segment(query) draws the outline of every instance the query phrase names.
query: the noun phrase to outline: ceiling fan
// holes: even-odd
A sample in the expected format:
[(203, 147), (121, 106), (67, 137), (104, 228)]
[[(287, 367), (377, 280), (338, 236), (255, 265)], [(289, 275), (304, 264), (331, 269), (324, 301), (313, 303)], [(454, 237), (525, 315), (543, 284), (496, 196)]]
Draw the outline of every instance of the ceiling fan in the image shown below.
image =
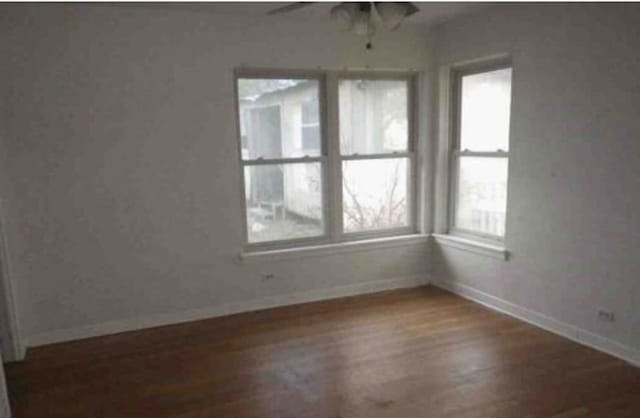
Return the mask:
[[(397, 29), (405, 18), (418, 12), (419, 10), (415, 5), (409, 2), (343, 2), (331, 8), (330, 15), (332, 18), (342, 22), (346, 30), (358, 35), (370, 37), (367, 45), (367, 49), (371, 49), (371, 44), (370, 39), (376, 31), (376, 22), (380, 22), (386, 29), (391, 30)], [(295, 2), (272, 10), (266, 13), (271, 15), (291, 12), (314, 4), (314, 2)]]

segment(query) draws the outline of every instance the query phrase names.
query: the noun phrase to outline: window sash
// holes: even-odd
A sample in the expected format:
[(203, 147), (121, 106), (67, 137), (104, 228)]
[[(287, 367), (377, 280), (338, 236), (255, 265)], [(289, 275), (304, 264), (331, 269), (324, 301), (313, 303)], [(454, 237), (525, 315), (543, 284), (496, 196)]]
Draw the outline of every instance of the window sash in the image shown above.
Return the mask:
[[(377, 154), (371, 159), (371, 155), (352, 157), (353, 156), (342, 157), (340, 163), (340, 189), (342, 192), (343, 177), (342, 162), (358, 160), (396, 159), (405, 158), (409, 166), (407, 182), (407, 215), (408, 225), (399, 227), (384, 228), (361, 231), (346, 232), (342, 225), (341, 236), (344, 240), (353, 240), (384, 237), (403, 234), (417, 233), (417, 217), (416, 200), (418, 182), (415, 176), (417, 170), (414, 153), (393, 153), (391, 154)], [(341, 225), (344, 214), (343, 196), (341, 195), (340, 215)]]
[(463, 228), (456, 225), (456, 215), (458, 200), (458, 196), (460, 175), (459, 163), (460, 165), (460, 157), (468, 156), (473, 157), (503, 158), (509, 160), (507, 153), (503, 152), (484, 152), (482, 153), (453, 153), (451, 163), (452, 170), (451, 177), (451, 185), (450, 190), (451, 196), (449, 208), (449, 232), (458, 235), (473, 238), (479, 238), (490, 243), (502, 242), (504, 239), (504, 235), (496, 235), (490, 234), (480, 231)]
[[(325, 244), (330, 242), (330, 232), (331, 228), (327, 194), (329, 192), (327, 182), (327, 160), (324, 156), (319, 158), (280, 159), (252, 161), (248, 163), (243, 163), (241, 168), (242, 186), (242, 209), (244, 240), (244, 248), (254, 251), (269, 249), (281, 249), (299, 246)], [(271, 165), (280, 165), (282, 166), (300, 164), (301, 163), (319, 163), (321, 171), (320, 177), (322, 181), (321, 198), (323, 226), (323, 234), (309, 237), (282, 239), (258, 242), (250, 242), (249, 238), (247, 220), (246, 184), (244, 175), (245, 167)]]
[[(283, 80), (281, 79), (294, 80), (315, 80), (318, 84), (318, 104), (319, 120), (315, 126), (320, 126), (320, 155), (312, 157), (308, 156), (280, 158), (266, 158), (262, 157), (255, 159), (243, 159), (242, 154), (241, 145), (238, 145), (240, 152), (240, 159), (242, 163), (268, 160), (291, 160), (301, 158), (316, 158), (327, 157), (329, 148), (328, 144), (327, 123), (327, 72), (316, 70), (299, 70), (295, 69), (283, 70), (252, 68), (240, 68), (234, 70), (234, 95), (236, 123), (238, 135), (240, 134), (240, 118), (239, 111), (240, 107), (238, 85), (240, 79), (252, 79), (257, 80), (264, 79)], [(301, 123), (301, 127), (306, 126)]]
[[(245, 69), (235, 70), (235, 94), (239, 157), (241, 173), (240, 180), (242, 193), (241, 205), (244, 249), (248, 251), (258, 251), (284, 249), (313, 245), (319, 245), (417, 233), (417, 197), (419, 188), (417, 159), (415, 151), (416, 145), (417, 80), (415, 72), (360, 72), (346, 71)], [(309, 125), (320, 126), (321, 144), (320, 155), (288, 158), (266, 158), (242, 159), (240, 135), (240, 121), (237, 85), (239, 79), (312, 79), (318, 81), (319, 91), (319, 123)], [(253, 243), (249, 242), (244, 172), (246, 166), (278, 165), (319, 162), (321, 167), (324, 232), (323, 236), (277, 240)], [(396, 151), (388, 153), (341, 155), (339, 135), (339, 111), (338, 86), (341, 79), (386, 80), (407, 80), (407, 104), (408, 134), (406, 151)], [(386, 159), (384, 158), (406, 158), (409, 165), (407, 197), (408, 226), (367, 231), (345, 232), (342, 223), (343, 216), (342, 185), (342, 161)]]
[(318, 162), (325, 163), (328, 158), (324, 156), (316, 157), (302, 156), (304, 157), (286, 158), (261, 158), (241, 161), (242, 166), (263, 165), (275, 165), (284, 164), (305, 163), (309, 163)]
[(480, 151), (476, 151), (462, 150), (464, 151), (457, 150), (453, 150), (452, 154), (454, 158), (455, 157), (465, 156), (482, 157), (488, 157), (497, 158), (501, 157), (508, 158), (510, 152), (501, 150), (499, 151), (492, 152)]
[(342, 154), (342, 145), (339, 137), (337, 140), (337, 153), (341, 158), (350, 157), (360, 157), (385, 158), (384, 155), (395, 154), (410, 154), (414, 152), (416, 148), (416, 114), (418, 105), (417, 98), (417, 78), (415, 74), (411, 73), (360, 72), (343, 72), (337, 74), (335, 80), (336, 97), (334, 98), (336, 114), (336, 118), (335, 122), (339, 133), (340, 116), (339, 115), (339, 95), (338, 90), (340, 82), (344, 80), (349, 81), (357, 80), (374, 81), (405, 81), (407, 85), (407, 121), (408, 125), (407, 134), (407, 146), (406, 150), (386, 153), (362, 153)]
[(378, 159), (401, 158), (413, 158), (414, 154), (413, 152), (393, 152), (391, 153), (369, 154), (360, 154), (356, 153), (349, 155), (345, 155), (341, 156), (341, 161), (360, 160), (373, 160)]

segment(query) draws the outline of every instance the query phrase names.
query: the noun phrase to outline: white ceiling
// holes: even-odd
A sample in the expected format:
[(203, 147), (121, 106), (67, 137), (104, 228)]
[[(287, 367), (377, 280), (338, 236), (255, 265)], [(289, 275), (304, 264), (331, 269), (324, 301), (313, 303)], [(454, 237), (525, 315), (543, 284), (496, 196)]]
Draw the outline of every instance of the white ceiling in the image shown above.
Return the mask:
[[(209, 3), (146, 3), (158, 7), (167, 7), (194, 10), (219, 14), (246, 15), (263, 15), (272, 18), (266, 12), (292, 3), (284, 2), (213, 2)], [(488, 7), (491, 3), (447, 2), (412, 2), (421, 10), (407, 19), (405, 23), (422, 24), (437, 24), (460, 15), (476, 11)], [(339, 2), (312, 2), (304, 7), (284, 14), (276, 15), (284, 18), (307, 19), (329, 19), (329, 10)]]

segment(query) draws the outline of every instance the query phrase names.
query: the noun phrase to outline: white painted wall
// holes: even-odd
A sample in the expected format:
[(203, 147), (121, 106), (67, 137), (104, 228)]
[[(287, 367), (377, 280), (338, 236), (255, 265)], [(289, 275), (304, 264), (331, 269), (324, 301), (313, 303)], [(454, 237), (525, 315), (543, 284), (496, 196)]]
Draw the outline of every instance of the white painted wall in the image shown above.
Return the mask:
[[(506, 246), (512, 253), (511, 261), (505, 262), (450, 248), (442, 248), (434, 253), (434, 279), (449, 285), (461, 285), (592, 333), (634, 351), (640, 349), (640, 220), (640, 76), (640, 6), (636, 5), (521, 5), (499, 8), (453, 21), (437, 29), (438, 62), (444, 65), (505, 52), (513, 54), (513, 90)], [(598, 321), (596, 310), (600, 308), (616, 311), (617, 322), (611, 324)]]
[[(218, 16), (204, 12), (172, 11), (157, 8), (93, 5), (2, 5), (0, 16), (0, 54), (3, 58), (3, 85), (9, 105), (5, 143), (9, 172), (13, 183), (11, 235), (11, 252), (22, 332), (32, 344), (133, 327), (232, 310), (247, 301), (286, 301), (289, 294), (327, 294), (325, 290), (347, 285), (352, 290), (393, 278), (422, 279), (427, 268), (426, 244), (265, 263), (239, 264), (242, 241), (240, 204), (241, 194), (233, 95), (232, 68), (241, 65), (292, 68), (336, 67), (419, 68), (427, 67), (427, 37), (422, 29), (410, 28), (375, 39), (373, 51), (365, 51), (362, 39), (343, 34), (324, 23), (290, 21), (285, 18)], [(262, 281), (262, 273), (275, 273), (274, 280)]]
[[(0, 144), (13, 187), (1, 191), (8, 200), (10, 251), (21, 329), (27, 340), (38, 343), (237, 310), (251, 305), (285, 303), (294, 295), (327, 295), (336, 287), (353, 290), (377, 287), (383, 279), (404, 278), (403, 284), (424, 276), (430, 264), (424, 245), (245, 264), (238, 261), (241, 244), (240, 185), (231, 70), (238, 65), (303, 68), (356, 66), (429, 68), (430, 34), (414, 27), (376, 40), (374, 51), (366, 52), (360, 39), (341, 34), (325, 24), (258, 17), (238, 17), (140, 7), (86, 6), (0, 6), (0, 53), (3, 58), (2, 92), (5, 133)], [(508, 263), (448, 248), (437, 251), (434, 279), (463, 285), (631, 347), (640, 348), (638, 301), (640, 297), (639, 229), (640, 181), (639, 103), (638, 5), (546, 6), (506, 6), (444, 24), (437, 33), (441, 65), (504, 52), (514, 55), (514, 74), (510, 177), (506, 244), (513, 256)], [(597, 322), (596, 308), (614, 309), (619, 320), (613, 324)], [(429, 230), (432, 200), (427, 199), (422, 224)], [(276, 273), (274, 280), (262, 281), (262, 273)], [(419, 146), (428, 159), (431, 149), (424, 142)], [(432, 97), (427, 83), (423, 83), (424, 95)], [(436, 131), (423, 123), (422, 133)], [(423, 185), (426, 197), (433, 186)]]

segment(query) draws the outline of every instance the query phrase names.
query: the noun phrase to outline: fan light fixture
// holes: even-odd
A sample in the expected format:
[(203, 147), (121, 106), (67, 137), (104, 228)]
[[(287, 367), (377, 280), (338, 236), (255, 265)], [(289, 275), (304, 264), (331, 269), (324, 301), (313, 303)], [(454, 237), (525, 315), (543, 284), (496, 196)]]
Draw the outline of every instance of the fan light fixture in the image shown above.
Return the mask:
[(409, 13), (410, 8), (408, 3), (381, 2), (376, 4), (376, 10), (384, 26), (389, 30), (394, 30), (398, 28), (403, 20)]
[(341, 22), (344, 29), (356, 35), (368, 37), (367, 49), (371, 49), (371, 38), (376, 30), (376, 24), (375, 20), (379, 21), (387, 30), (394, 30), (398, 28), (405, 17), (417, 12), (417, 8), (410, 3), (404, 2), (350, 2), (348, 3), (342, 3), (332, 8), (330, 14), (333, 19)]
[[(376, 22), (380, 22), (387, 30), (394, 30), (399, 27), (404, 18), (420, 11), (413, 3), (407, 2), (343, 2), (331, 8), (330, 14), (331, 18), (340, 22), (345, 30), (357, 35), (368, 37), (367, 49), (371, 49), (371, 39), (376, 30)], [(314, 2), (294, 2), (269, 11), (267, 14), (272, 15), (293, 12), (297, 10), (314, 4)]]

